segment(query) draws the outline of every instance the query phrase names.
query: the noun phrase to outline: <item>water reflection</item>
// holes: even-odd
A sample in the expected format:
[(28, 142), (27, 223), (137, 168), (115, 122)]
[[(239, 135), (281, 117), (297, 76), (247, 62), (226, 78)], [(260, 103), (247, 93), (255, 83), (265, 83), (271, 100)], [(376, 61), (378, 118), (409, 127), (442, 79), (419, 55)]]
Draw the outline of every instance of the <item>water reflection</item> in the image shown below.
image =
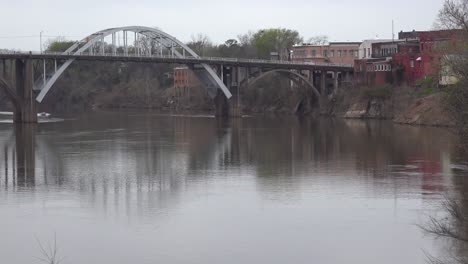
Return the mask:
[(5, 187), (16, 185), (25, 188), (34, 188), (38, 171), (41, 185), (54, 186), (91, 186), (97, 183), (82, 182), (90, 179), (87, 170), (102, 179), (125, 179), (141, 188), (151, 186), (160, 189), (165, 186), (169, 189), (178, 188), (181, 176), (204, 177), (198, 174), (188, 175), (192, 172), (219, 171), (246, 166), (254, 170), (257, 177), (295, 177), (306, 174), (310, 175), (331, 174), (338, 176), (349, 173), (352, 166), (353, 174), (378, 178), (392, 177), (399, 174), (412, 175), (414, 179), (426, 181), (427, 186), (422, 188), (429, 192), (442, 191), (444, 175), (450, 174), (450, 133), (442, 129), (428, 129), (422, 134), (420, 128), (393, 125), (389, 123), (333, 120), (289, 119), (270, 118), (259, 122), (253, 118), (248, 120), (219, 121), (210, 118), (198, 119), (183, 117), (157, 117), (153, 120), (144, 118), (143, 123), (136, 114), (113, 119), (108, 117), (92, 118), (38, 128), (34, 125), (26, 126), (4, 127), (1, 136), (5, 159), (2, 165), (4, 171)]
[(14, 133), (5, 133), (3, 148), (4, 152), (4, 161), (3, 165), (4, 169), (4, 184), (6, 188), (9, 186), (20, 189), (34, 187), (35, 183), (35, 133), (36, 125), (18, 125), (14, 127)]
[[(282, 117), (256, 117), (224, 121), (206, 117), (163, 116), (145, 113), (94, 113), (69, 118), (63, 123), (42, 124), (38, 126), (0, 126), (0, 145), (5, 156), (0, 165), (3, 175), (0, 179), (0, 208), (5, 208), (4, 217), (14, 223), (20, 209), (11, 209), (19, 205), (28, 208), (27, 213), (62, 231), (66, 244), (82, 247), (88, 243), (110, 250), (126, 243), (137, 243), (125, 253), (139, 260), (163, 260), (167, 263), (211, 262), (213, 256), (226, 263), (257, 262), (281, 263), (293, 259), (298, 263), (308, 263), (311, 251), (303, 246), (312, 245), (320, 263), (373, 263), (371, 259), (382, 259), (382, 263), (406, 262), (425, 263), (421, 248), (435, 252), (437, 248), (414, 227), (421, 211), (432, 208), (440, 193), (453, 190), (452, 151), (453, 137), (445, 129), (407, 127), (380, 122)], [(123, 254), (104, 252), (83, 256), (68, 248), (67, 255), (88, 263), (110, 262), (126, 264)], [(101, 244), (102, 237), (94, 237), (116, 221), (118, 226), (110, 228), (109, 235), (125, 231), (124, 240), (108, 241), (106, 246)], [(387, 239), (387, 251), (376, 248), (375, 241)], [(32, 225), (26, 230), (12, 224), (17, 233), (37, 232)], [(169, 256), (151, 252), (147, 245), (155, 245)], [(276, 240), (278, 236), (296, 245), (293, 249)], [(335, 256), (336, 246), (344, 247), (342, 256)], [(361, 247), (375, 253), (362, 254)], [(190, 241), (190, 247), (175, 241)], [(281, 251), (281, 247), (288, 249), (294, 256)], [(76, 225), (85, 227), (70, 231)], [(232, 248), (232, 253), (226, 253), (226, 248)], [(96, 238), (90, 242), (89, 236)]]

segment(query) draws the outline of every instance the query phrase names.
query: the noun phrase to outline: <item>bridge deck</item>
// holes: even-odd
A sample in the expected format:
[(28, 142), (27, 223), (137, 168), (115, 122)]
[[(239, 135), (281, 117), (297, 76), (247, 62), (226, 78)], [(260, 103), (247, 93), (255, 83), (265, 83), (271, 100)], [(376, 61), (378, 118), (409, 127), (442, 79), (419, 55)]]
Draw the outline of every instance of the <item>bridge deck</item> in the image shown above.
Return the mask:
[(0, 59), (36, 59), (40, 60), (44, 59), (49, 60), (67, 60), (72, 59), (90, 61), (108, 61), (131, 62), (154, 63), (161, 63), (182, 64), (191, 65), (202, 64), (247, 67), (255, 67), (277, 69), (311, 70), (317, 70), (336, 71), (349, 72), (353, 71), (353, 66), (346, 64), (331, 64), (323, 63), (319, 64), (313, 63), (305, 63), (285, 61), (264, 60), (254, 59), (229, 58), (209, 57), (202, 57), (198, 58), (192, 57), (183, 57), (181, 58), (169, 56), (150, 55), (137, 55), (131, 54), (127, 55), (119, 54), (94, 54), (84, 53), (79, 55), (56, 53), (22, 53), (14, 52), (12, 53), (0, 53)]

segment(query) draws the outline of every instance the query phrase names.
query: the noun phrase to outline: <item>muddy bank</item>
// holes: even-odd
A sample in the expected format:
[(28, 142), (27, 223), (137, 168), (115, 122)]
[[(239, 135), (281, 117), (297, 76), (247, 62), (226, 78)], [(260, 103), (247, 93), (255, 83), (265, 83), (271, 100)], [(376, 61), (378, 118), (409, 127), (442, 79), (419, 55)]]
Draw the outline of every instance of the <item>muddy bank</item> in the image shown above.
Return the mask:
[(371, 91), (363, 89), (358, 89), (341, 91), (333, 97), (325, 108), (322, 114), (349, 119), (379, 119), (392, 120), (396, 123), (414, 125), (441, 126), (452, 126), (455, 124), (445, 109), (444, 104), (444, 94), (440, 91), (428, 94), (415, 88), (405, 87), (395, 87), (388, 91)]

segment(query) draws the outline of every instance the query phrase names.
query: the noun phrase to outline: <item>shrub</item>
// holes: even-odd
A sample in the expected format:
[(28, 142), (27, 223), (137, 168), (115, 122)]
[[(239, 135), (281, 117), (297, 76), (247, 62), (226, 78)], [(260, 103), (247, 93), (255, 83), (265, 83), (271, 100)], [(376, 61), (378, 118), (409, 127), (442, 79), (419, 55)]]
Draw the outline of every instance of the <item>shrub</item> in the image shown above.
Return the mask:
[(372, 87), (368, 88), (364, 88), (362, 94), (363, 96), (369, 99), (387, 99), (391, 97), (393, 92), (391, 85), (382, 85), (384, 86)]
[(435, 80), (433, 76), (427, 76), (424, 78), (420, 79), (416, 81), (416, 84), (418, 87), (422, 87), (423, 89), (434, 88), (435, 84)]

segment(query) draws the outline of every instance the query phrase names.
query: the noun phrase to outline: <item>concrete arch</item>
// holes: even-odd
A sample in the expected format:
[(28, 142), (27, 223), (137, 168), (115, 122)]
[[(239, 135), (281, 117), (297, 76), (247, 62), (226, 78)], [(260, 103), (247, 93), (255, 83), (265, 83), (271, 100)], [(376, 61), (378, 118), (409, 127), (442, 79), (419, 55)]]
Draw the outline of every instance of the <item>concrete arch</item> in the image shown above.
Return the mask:
[[(78, 55), (91, 49), (96, 44), (104, 40), (105, 37), (112, 36), (114, 38), (116, 33), (121, 32), (134, 32), (146, 36), (156, 43), (167, 49), (170, 49), (174, 56), (181, 58), (183, 58), (185, 53), (196, 58), (201, 58), (192, 49), (174, 37), (160, 30), (154, 28), (138, 26), (126, 26), (128, 27), (110, 28), (92, 34), (71, 46), (71, 47), (64, 52), (64, 54), (69, 54)], [(69, 66), (73, 63), (75, 59), (69, 59), (62, 65), (57, 70), (51, 78), (45, 83), (35, 101), (41, 102), (57, 80)], [(225, 96), (229, 99), (232, 95), (229, 90), (211, 67), (206, 64), (201, 64), (206, 72), (212, 83), (217, 87), (222, 90)], [(175, 49), (178, 48), (182, 50), (184, 54), (181, 53)]]
[(286, 76), (294, 82), (298, 83), (296, 78), (297, 78), (303, 82), (306, 86), (308, 86), (317, 98), (318, 98), (322, 95), (320, 93), (312, 83), (299, 73), (288, 70), (275, 69), (277, 70), (273, 70), (262, 73), (258, 76), (249, 81), (249, 85), (252, 85), (264, 78), (275, 73), (279, 73), (284, 75)]

